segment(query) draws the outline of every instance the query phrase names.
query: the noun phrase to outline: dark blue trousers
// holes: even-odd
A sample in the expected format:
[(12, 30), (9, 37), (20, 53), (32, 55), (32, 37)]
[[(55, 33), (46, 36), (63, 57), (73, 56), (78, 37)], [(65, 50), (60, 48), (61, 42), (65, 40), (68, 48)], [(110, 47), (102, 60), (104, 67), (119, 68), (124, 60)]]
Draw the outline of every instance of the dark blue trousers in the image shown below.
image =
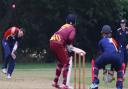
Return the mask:
[(103, 54), (99, 56), (96, 60), (95, 64), (100, 70), (100, 68), (104, 68), (106, 66), (104, 65), (110, 64), (114, 67), (117, 72), (122, 66), (122, 64), (120, 54), (116, 53), (103, 53)]
[(125, 65), (124, 74), (126, 71), (127, 64), (128, 62), (128, 50), (124, 47), (120, 47), (120, 52), (121, 50), (120, 54), (121, 54), (122, 61)]
[(3, 61), (2, 59), (3, 63), (2, 68), (6, 68), (8, 70), (7, 73), (11, 75), (14, 69), (16, 61), (16, 59), (14, 60), (11, 55), (11, 54), (13, 47), (12, 45), (11, 47), (7, 40), (3, 39), (2, 40), (2, 47)]
[(111, 64), (115, 69), (117, 72), (117, 82), (116, 87), (122, 89), (123, 85), (122, 81), (123, 75), (122, 68), (122, 64), (120, 54), (116, 53), (104, 53), (98, 57), (95, 62), (94, 75), (94, 79), (93, 83), (99, 84), (98, 73), (99, 75), (99, 69), (101, 69), (106, 68), (104, 67), (108, 64)]

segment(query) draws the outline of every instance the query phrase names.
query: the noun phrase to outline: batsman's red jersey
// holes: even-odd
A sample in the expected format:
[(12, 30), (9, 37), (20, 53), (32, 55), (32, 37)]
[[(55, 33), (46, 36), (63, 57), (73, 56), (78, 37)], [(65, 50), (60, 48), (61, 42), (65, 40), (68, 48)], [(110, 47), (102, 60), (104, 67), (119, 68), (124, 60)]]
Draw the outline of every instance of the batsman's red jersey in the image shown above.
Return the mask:
[(64, 25), (56, 32), (54, 34), (51, 38), (50, 40), (58, 42), (64, 44), (62, 45), (72, 44), (74, 40), (75, 34), (75, 30), (74, 26), (69, 24), (66, 24)]
[(63, 64), (67, 63), (68, 61), (68, 54), (66, 48), (65, 49), (66, 45), (74, 44), (73, 43), (75, 36), (76, 33), (75, 28), (73, 25), (69, 24), (66, 24), (62, 26), (58, 31), (54, 33), (50, 40), (50, 47), (52, 51), (60, 62)]

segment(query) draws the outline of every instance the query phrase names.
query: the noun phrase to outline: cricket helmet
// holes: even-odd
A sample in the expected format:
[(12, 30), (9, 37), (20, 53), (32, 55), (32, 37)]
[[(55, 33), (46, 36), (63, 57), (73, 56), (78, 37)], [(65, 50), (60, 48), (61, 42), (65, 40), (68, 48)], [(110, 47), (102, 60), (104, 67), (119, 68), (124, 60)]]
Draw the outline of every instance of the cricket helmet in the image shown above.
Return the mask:
[(66, 22), (69, 23), (76, 24), (76, 20), (77, 16), (74, 14), (69, 14), (66, 19)]
[(102, 28), (101, 33), (112, 33), (111, 27), (108, 25), (104, 25)]

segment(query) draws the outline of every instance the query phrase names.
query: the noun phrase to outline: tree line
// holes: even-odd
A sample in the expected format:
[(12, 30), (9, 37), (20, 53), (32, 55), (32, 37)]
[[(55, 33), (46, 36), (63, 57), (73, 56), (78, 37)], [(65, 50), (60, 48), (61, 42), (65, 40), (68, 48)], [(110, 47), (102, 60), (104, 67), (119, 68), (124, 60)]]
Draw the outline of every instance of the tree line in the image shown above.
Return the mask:
[[(97, 49), (97, 43), (100, 38), (100, 34), (101, 28), (104, 24), (108, 24), (113, 27), (112, 28), (114, 32), (119, 26), (119, 20), (123, 18), (127, 19), (128, 13), (128, 5), (127, 7), (128, 1), (126, 0), (1, 0), (0, 3), (0, 32), (0, 36), (2, 39), (2, 35), (5, 30), (9, 27), (14, 25), (22, 27), (25, 29), (25, 35), (21, 45), (20, 44), (19, 57), (22, 60), (17, 60), (20, 62), (51, 62), (55, 61), (55, 59), (51, 53), (49, 49), (49, 40), (52, 34), (59, 29), (59, 27), (65, 23), (65, 19), (68, 13), (76, 13), (77, 15), (77, 24), (76, 29), (77, 27), (77, 32), (74, 45), (83, 49), (87, 52), (88, 61), (91, 57), (95, 56)], [(14, 3), (16, 6), (15, 8), (11, 8)]]

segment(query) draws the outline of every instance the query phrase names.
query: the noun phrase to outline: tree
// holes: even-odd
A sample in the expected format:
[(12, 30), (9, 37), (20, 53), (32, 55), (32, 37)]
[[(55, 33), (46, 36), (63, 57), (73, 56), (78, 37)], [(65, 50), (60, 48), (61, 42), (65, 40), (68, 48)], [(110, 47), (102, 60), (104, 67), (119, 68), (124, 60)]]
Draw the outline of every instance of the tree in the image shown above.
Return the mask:
[[(25, 36), (21, 46), (22, 49), (28, 49), (28, 48), (32, 50), (34, 49), (39, 50), (44, 49), (48, 52), (46, 56), (49, 62), (53, 61), (49, 48), (49, 40), (52, 34), (59, 29), (60, 26), (65, 23), (65, 17), (66, 17), (68, 13), (76, 13), (78, 18), (77, 21), (77, 34), (75, 42), (75, 46), (79, 47), (87, 51), (88, 56), (92, 57), (97, 49), (97, 43), (100, 37), (100, 32), (101, 28), (104, 24), (108, 24), (112, 26), (112, 28), (116, 28), (116, 26), (115, 21), (122, 18), (127, 16), (128, 8), (127, 4), (128, 2), (127, 0), (37, 0), (4, 0), (0, 1), (0, 8), (2, 12), (0, 12), (2, 17), (3, 17), (0, 21), (0, 26), (2, 30), (0, 31), (1, 35), (6, 28), (13, 25), (18, 25), (21, 27), (25, 28)], [(14, 9), (9, 6), (13, 4), (11, 3), (16, 3), (16, 8)]]

